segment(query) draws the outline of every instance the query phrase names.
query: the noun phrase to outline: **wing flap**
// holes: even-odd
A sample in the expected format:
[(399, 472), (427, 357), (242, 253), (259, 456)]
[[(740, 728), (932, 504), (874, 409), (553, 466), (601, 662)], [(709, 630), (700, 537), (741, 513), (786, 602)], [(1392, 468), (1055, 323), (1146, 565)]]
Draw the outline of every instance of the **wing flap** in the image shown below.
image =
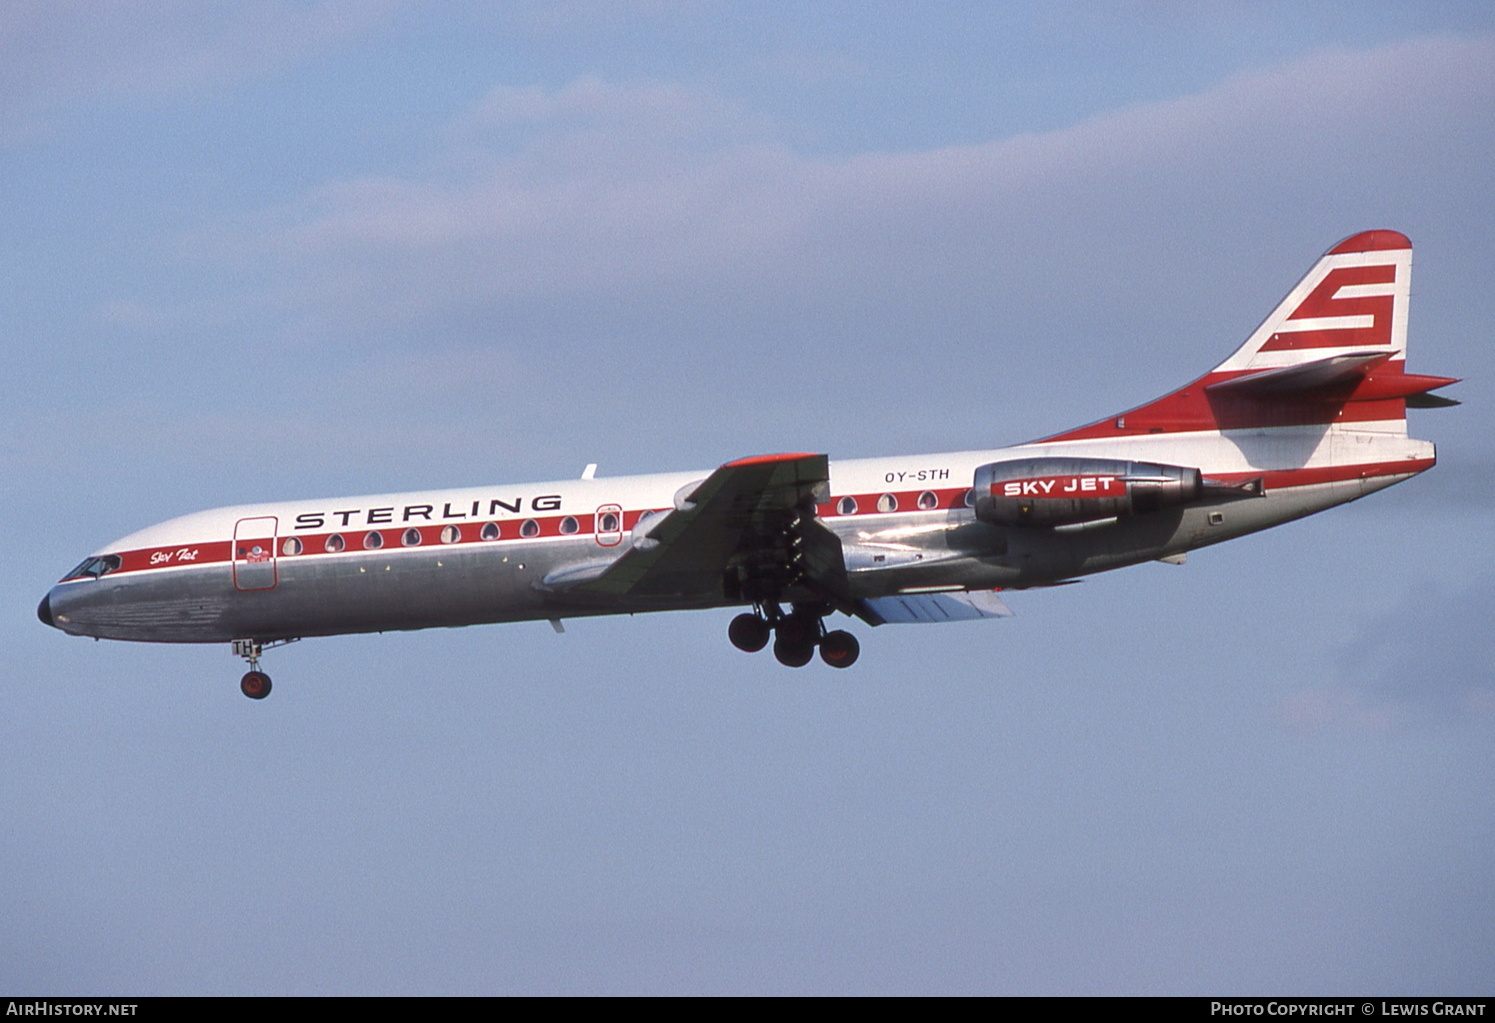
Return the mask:
[(1013, 617), (1014, 613), (995, 591), (978, 590), (953, 592), (899, 594), (860, 601), (862, 616), (874, 624), (923, 624), (1005, 617)]

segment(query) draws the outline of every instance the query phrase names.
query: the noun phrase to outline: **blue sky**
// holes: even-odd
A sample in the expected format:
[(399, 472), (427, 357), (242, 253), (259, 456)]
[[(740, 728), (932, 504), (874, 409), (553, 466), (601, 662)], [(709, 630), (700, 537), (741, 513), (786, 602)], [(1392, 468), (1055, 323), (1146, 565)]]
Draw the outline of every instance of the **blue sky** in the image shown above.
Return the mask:
[[(0, 13), (0, 474), (7, 531), (36, 538), (7, 557), (0, 642), (7, 698), (0, 743), (0, 988), (84, 993), (587, 992), (1488, 993), (1495, 976), (1495, 837), (1491, 417), (1484, 401), (1495, 254), (1495, 19), (1484, 4), (751, 5), (676, 3), (264, 3), (8, 4)], [(1055, 431), (1140, 402), (1220, 361), (1333, 241), (1378, 226), (1413, 237), (1412, 370), (1464, 377), (1460, 409), (1414, 414), (1413, 432), (1439, 443), (1437, 470), (1367, 501), (1192, 557), (1011, 598), (1017, 619), (936, 629), (864, 629), (856, 669), (790, 672), (727, 646), (725, 612), (529, 625), (308, 641), (272, 655), (273, 698), (250, 705), (227, 649), (82, 642), (40, 627), (33, 608), (49, 583), (91, 549), (152, 522), (216, 504), (570, 476), (594, 460), (605, 474), (700, 468), (754, 452), (815, 449), (846, 457), (993, 446)]]

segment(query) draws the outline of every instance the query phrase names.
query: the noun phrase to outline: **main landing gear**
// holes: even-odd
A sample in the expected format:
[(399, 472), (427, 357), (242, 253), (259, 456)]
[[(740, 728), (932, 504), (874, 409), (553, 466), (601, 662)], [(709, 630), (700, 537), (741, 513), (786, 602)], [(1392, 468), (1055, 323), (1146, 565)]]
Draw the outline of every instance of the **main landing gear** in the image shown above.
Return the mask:
[(279, 640), (264, 644), (257, 640), (232, 640), (232, 648), (234, 655), (243, 658), (248, 664), (250, 670), (242, 676), (240, 685), (241, 691), (247, 697), (257, 700), (261, 700), (268, 696), (272, 689), (272, 683), (269, 675), (260, 670), (259, 660), (265, 648), (278, 646), (297, 641), (293, 639)]
[(845, 668), (854, 664), (859, 655), (859, 644), (855, 636), (844, 630), (826, 631), (823, 618), (831, 609), (817, 605), (796, 605), (786, 615), (775, 602), (760, 606), (757, 612), (740, 614), (728, 626), (729, 641), (739, 649), (750, 653), (762, 650), (773, 637), (773, 654), (780, 663), (790, 667), (801, 667), (809, 663), (818, 647), (822, 661), (833, 667)]

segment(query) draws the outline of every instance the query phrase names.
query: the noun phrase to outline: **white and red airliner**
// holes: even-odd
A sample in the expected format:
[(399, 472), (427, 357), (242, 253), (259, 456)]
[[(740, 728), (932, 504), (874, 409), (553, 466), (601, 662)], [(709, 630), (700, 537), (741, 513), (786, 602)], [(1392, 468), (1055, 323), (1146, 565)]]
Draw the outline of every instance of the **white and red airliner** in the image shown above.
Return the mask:
[(1330, 249), (1238, 350), (1212, 371), (1155, 401), (1079, 428), (1012, 448), (831, 462), (822, 454), (778, 454), (738, 459), (708, 471), (597, 479), (592, 466), (575, 480), (220, 508), (177, 518), (130, 535), (97, 551), (55, 585), (37, 608), (41, 621), (73, 635), (155, 642), (228, 642), (250, 664), (240, 688), (256, 700), (271, 690), (258, 658), (266, 647), (310, 636), (544, 619), (649, 611), (738, 606), (728, 637), (742, 651), (772, 650), (782, 664), (801, 667), (818, 654), (830, 666), (849, 667), (859, 656), (858, 640), (824, 621), (837, 611), (873, 625), (1007, 616), (999, 590), (1053, 585), (1093, 573), (1152, 560), (1181, 561), (1187, 551), (1315, 513), (1407, 479), (1435, 465), (1434, 446), (1407, 435), (1406, 409), (1457, 404), (1430, 392), (1456, 380), (1408, 373), (1405, 364), (1411, 245), (1401, 233), (1378, 229), (1352, 236)]

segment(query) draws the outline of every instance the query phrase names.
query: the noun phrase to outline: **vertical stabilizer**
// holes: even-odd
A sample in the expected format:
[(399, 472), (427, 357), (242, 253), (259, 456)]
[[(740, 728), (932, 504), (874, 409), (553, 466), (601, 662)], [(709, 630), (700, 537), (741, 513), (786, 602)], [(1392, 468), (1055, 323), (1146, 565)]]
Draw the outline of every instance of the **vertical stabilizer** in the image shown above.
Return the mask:
[(1331, 248), (1230, 358), (1216, 368), (1216, 373), (1251, 371), (1287, 367), (1351, 354), (1384, 355), (1391, 361), (1405, 361), (1412, 249), (1407, 236), (1389, 229), (1358, 233)]
[(1412, 249), (1407, 236), (1392, 230), (1371, 230), (1350, 237), (1331, 247), (1238, 349), (1210, 373), (1161, 398), (1096, 423), (1043, 439), (1047, 442), (1116, 438), (1140, 435), (1214, 432), (1282, 427), (1328, 426), (1404, 434), (1407, 401), (1423, 405), (1454, 404), (1427, 392), (1455, 381), (1450, 378), (1412, 375), (1405, 372)]

